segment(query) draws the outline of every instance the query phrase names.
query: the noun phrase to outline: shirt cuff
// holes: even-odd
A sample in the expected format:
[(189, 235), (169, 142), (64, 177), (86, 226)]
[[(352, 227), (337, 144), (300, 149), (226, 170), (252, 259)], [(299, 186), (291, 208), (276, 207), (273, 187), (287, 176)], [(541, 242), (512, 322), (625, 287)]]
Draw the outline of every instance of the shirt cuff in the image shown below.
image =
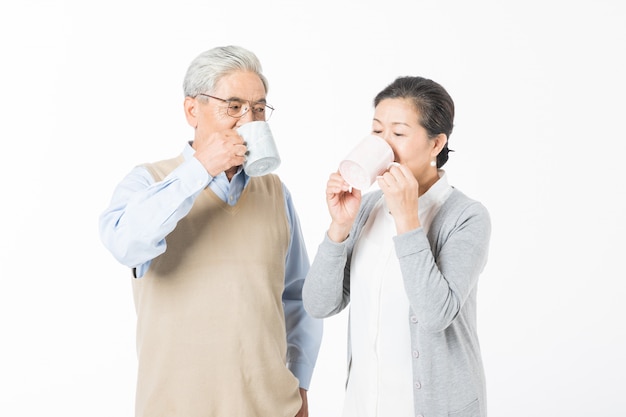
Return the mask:
[(212, 178), (208, 172), (200, 162), (200, 161), (195, 158), (189, 158), (175, 169), (170, 175), (179, 178), (182, 184), (189, 190), (190, 194), (194, 194), (203, 189), (208, 185)]
[(289, 369), (299, 381), (299, 387), (308, 391), (312, 377), (313, 369), (310, 365), (304, 363), (296, 362), (288, 362), (287, 366)]

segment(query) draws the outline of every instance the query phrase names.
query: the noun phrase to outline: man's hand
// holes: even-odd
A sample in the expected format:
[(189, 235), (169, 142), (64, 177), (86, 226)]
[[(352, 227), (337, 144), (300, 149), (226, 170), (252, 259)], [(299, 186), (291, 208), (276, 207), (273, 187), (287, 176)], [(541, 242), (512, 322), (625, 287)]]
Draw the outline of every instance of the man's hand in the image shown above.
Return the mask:
[(211, 176), (215, 176), (233, 167), (238, 166), (243, 164), (247, 150), (242, 137), (233, 129), (230, 129), (218, 132), (214, 132), (206, 138), (194, 140), (193, 146), (195, 150), (194, 157), (200, 161)]
[(298, 413), (297, 413), (295, 417), (307, 417), (309, 416), (308, 409), (307, 390), (306, 390), (302, 388), (299, 389), (302, 400), (302, 406)]

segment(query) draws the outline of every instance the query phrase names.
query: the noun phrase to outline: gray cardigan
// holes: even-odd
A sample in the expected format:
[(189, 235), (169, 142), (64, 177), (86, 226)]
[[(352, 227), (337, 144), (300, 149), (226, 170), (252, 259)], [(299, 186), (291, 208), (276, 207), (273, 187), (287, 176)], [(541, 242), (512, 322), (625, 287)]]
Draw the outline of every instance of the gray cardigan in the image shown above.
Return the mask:
[[(476, 302), (478, 279), (486, 264), (491, 230), (490, 214), (482, 204), (469, 198), (457, 189), (454, 189), (433, 220), (427, 237), (422, 227), (394, 237), (394, 243), (410, 305), (407, 320), (411, 333), (415, 415), (427, 417), (487, 417), (485, 381), (477, 331)], [(350, 263), (353, 248), (372, 209), (383, 193), (378, 190), (363, 195), (361, 207), (349, 236), (344, 242), (335, 243), (326, 236), (319, 246), (303, 288), (304, 305), (309, 314), (317, 318), (325, 318), (341, 312), (350, 302)], [(348, 376), (350, 365), (350, 342), (348, 342)]]

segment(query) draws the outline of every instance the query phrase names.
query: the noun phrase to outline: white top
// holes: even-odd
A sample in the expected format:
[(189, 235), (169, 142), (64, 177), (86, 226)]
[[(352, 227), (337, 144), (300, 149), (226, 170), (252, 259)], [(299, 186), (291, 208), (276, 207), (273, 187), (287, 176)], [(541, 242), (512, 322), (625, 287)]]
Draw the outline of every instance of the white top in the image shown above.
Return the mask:
[[(382, 196), (373, 209), (354, 248), (351, 266), (350, 283), (350, 328), (352, 359), (343, 412), (343, 417), (414, 417), (411, 345), (408, 321), (409, 304), (392, 238), (396, 235), (395, 223)], [(418, 215), (423, 228), (427, 231), (439, 209), (452, 190), (444, 171), (439, 170), (440, 179), (418, 200)]]

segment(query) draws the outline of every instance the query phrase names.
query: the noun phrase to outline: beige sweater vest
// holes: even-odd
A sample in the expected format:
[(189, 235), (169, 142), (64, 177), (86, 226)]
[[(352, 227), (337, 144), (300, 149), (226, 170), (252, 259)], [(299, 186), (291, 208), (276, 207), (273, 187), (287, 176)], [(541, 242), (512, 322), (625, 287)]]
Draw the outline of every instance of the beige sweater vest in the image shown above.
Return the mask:
[[(146, 275), (132, 282), (137, 316), (138, 378), (136, 400), (136, 417), (294, 417), (301, 405), (297, 378), (286, 368), (286, 334), (282, 298), (286, 254), (289, 242), (289, 231), (280, 179), (274, 175), (251, 178), (236, 206), (228, 206), (207, 187), (198, 197), (189, 213), (166, 238), (167, 246), (166, 252), (154, 259)], [(146, 165), (158, 182), (182, 162), (182, 157)]]

